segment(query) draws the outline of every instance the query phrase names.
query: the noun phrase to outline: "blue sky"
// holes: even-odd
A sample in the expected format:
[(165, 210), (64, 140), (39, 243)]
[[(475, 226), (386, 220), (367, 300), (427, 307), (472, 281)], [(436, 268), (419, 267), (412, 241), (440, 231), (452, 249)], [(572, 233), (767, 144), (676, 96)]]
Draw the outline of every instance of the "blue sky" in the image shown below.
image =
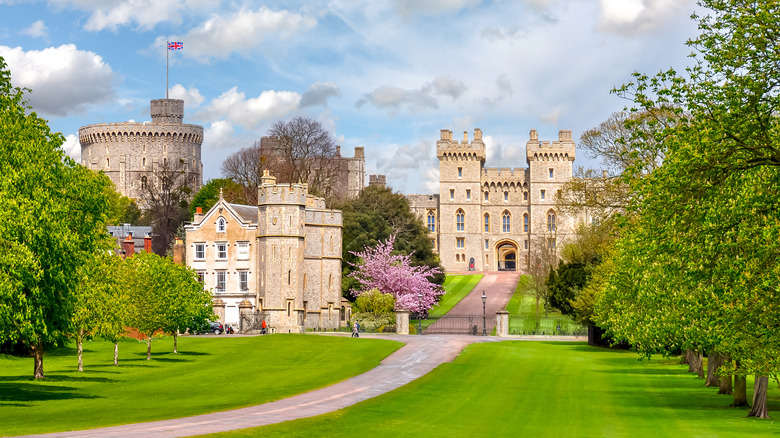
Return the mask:
[[(352, 156), (354, 146), (365, 146), (367, 174), (386, 174), (388, 185), (400, 193), (438, 193), (438, 169), (434, 146), (441, 129), (452, 129), (455, 139), (480, 127), (488, 149), (487, 167), (525, 167), (525, 145), (530, 129), (537, 129), (542, 140), (556, 140), (559, 129), (571, 129), (575, 139), (628, 104), (608, 91), (630, 80), (632, 71), (651, 73), (671, 67), (681, 69), (689, 63), (685, 40), (696, 35), (695, 25), (689, 18), (695, 7), (695, 0), (324, 0), (320, 1), (112, 0), (0, 0), (0, 53), (10, 68), (14, 85), (29, 87), (31, 105), (67, 138), (65, 148), (76, 160), (81, 156), (77, 136), (79, 126), (97, 123), (149, 120), (149, 100), (166, 97), (166, 41), (183, 41), (185, 49), (170, 52), (169, 95), (185, 100), (185, 122), (205, 126), (203, 149), (204, 180), (220, 177), (224, 158), (264, 136), (271, 123), (298, 115), (314, 117), (333, 133), (345, 156)], [(579, 153), (574, 166), (598, 167), (598, 161)]]

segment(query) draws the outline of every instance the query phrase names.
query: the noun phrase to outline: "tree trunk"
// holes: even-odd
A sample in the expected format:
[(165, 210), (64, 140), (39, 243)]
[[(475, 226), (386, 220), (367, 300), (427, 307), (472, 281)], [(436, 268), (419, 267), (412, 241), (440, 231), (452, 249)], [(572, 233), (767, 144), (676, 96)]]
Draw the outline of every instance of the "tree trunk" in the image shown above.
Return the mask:
[(34, 359), (34, 379), (45, 379), (43, 368), (43, 357), (44, 347), (43, 342), (38, 342), (32, 346), (32, 352)]
[(703, 353), (699, 352), (697, 352), (696, 354), (695, 352), (696, 360), (696, 370), (698, 378), (705, 378), (705, 374), (703, 366)]
[(719, 384), (719, 389), (718, 394), (732, 394), (733, 390), (732, 384), (733, 378), (731, 375), (720, 377)]
[(147, 337), (147, 360), (151, 360), (151, 338), (149, 337)]
[[(746, 390), (747, 386), (746, 381), (746, 377), (743, 375), (735, 374), (734, 377), (734, 393), (733, 391), (734, 399), (731, 407), (741, 407), (748, 406)], [(739, 364), (737, 361), (737, 372), (739, 369)]]
[(77, 336), (77, 340), (78, 362), (78, 371), (83, 373), (83, 342), (84, 332), (83, 328), (79, 328)]
[(753, 406), (747, 417), (765, 418), (769, 418), (767, 406), (767, 400), (768, 378), (767, 376), (757, 376), (755, 378), (753, 400)]
[(720, 380), (716, 373), (718, 369), (722, 364), (723, 356), (716, 352), (711, 352), (708, 356), (707, 376), (705, 386), (709, 387), (712, 386), (720, 386)]
[(692, 374), (695, 370), (694, 352), (690, 349), (687, 349), (685, 355), (686, 360), (684, 361), (689, 365), (689, 369), (688, 372)]
[(698, 377), (702, 378), (704, 377), (703, 366), (703, 358), (702, 354), (691, 349), (689, 349), (685, 352), (687, 357), (689, 366), (689, 372), (697, 373)]
[(118, 366), (118, 342), (114, 342), (114, 365), (117, 366)]
[(173, 351), (176, 355), (178, 353), (177, 348), (178, 331), (176, 329), (173, 333)]

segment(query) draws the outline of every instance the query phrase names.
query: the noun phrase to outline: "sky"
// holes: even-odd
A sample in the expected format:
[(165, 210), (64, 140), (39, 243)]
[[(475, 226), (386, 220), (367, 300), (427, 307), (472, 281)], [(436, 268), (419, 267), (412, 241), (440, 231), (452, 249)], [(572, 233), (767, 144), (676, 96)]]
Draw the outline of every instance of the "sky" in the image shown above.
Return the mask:
[[(13, 85), (33, 90), (27, 97), (34, 110), (66, 137), (65, 151), (79, 161), (78, 128), (90, 124), (150, 120), (149, 101), (166, 97), (166, 60), (168, 97), (185, 100), (184, 123), (203, 125), (204, 182), (220, 176), (223, 159), (263, 137), (272, 123), (298, 116), (315, 118), (332, 133), (344, 156), (352, 157), (356, 146), (365, 148), (367, 174), (386, 174), (388, 186), (398, 193), (438, 193), (438, 165), (435, 146), (442, 129), (452, 130), (455, 139), (481, 128), (487, 151), (486, 167), (526, 167), (525, 146), (531, 129), (537, 129), (541, 140), (557, 140), (559, 129), (572, 130), (574, 140), (631, 103), (609, 91), (631, 80), (632, 72), (652, 74), (671, 68), (681, 70), (691, 62), (685, 41), (697, 35), (696, 24), (689, 19), (696, 7), (695, 0), (314, 0), (302, 1), (134, 0), (0, 0), (0, 53), (11, 72)], [(574, 166), (599, 168), (600, 162), (579, 150)], [(166, 41), (182, 41), (183, 50), (167, 51)]]

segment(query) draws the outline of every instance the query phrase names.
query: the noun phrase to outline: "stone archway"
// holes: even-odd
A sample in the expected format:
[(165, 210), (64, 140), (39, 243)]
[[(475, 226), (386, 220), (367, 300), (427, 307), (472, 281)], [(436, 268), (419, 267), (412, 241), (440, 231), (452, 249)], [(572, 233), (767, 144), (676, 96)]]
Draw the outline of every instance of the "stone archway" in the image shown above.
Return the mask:
[(497, 269), (500, 271), (517, 271), (517, 265), (518, 249), (517, 244), (511, 241), (501, 241), (496, 246), (496, 251)]

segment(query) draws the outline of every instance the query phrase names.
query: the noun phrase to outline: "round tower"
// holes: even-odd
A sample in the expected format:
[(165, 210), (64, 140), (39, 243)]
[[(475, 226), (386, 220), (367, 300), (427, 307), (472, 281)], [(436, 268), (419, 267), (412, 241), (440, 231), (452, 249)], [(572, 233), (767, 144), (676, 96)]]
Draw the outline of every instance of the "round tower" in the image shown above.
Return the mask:
[(151, 101), (150, 110), (152, 122), (130, 122), (86, 125), (79, 129), (82, 165), (96, 171), (103, 170), (112, 181), (118, 192), (132, 199), (143, 201), (146, 184), (155, 184), (155, 172), (163, 168), (180, 169), (184, 174), (186, 183), (195, 193), (202, 185), (202, 172), (201, 149), (203, 138), (203, 127), (198, 125), (183, 124), (184, 101), (179, 99), (157, 99)]

